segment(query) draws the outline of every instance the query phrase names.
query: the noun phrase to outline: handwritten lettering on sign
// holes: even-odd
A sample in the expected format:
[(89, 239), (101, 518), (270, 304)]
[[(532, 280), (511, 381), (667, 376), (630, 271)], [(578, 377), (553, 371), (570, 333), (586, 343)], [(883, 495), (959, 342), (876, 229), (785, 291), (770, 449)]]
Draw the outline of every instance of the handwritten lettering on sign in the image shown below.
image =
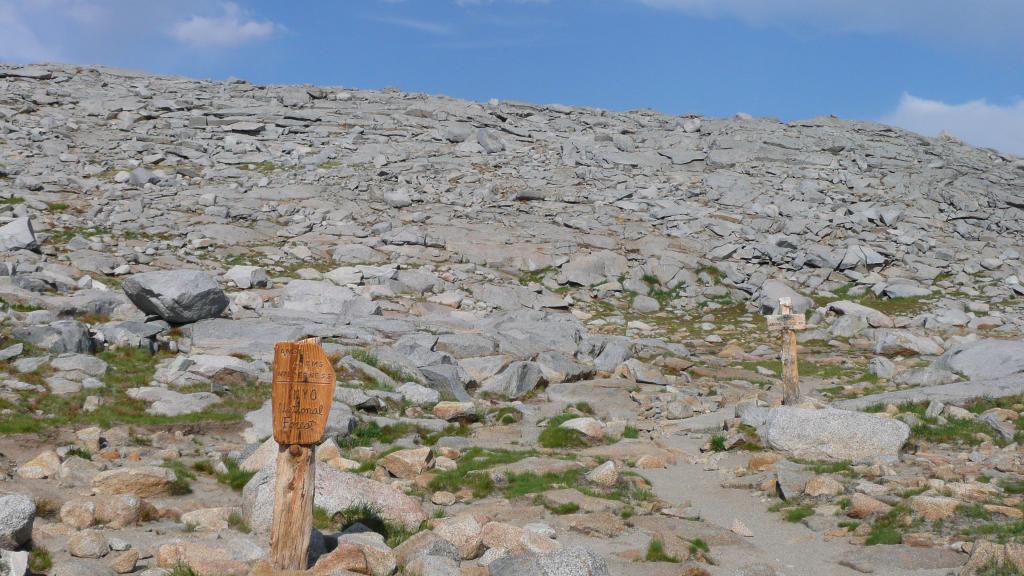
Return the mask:
[(280, 342), (275, 345), (272, 391), (272, 403), (274, 438), (280, 444), (302, 444), (306, 445), (319, 443), (324, 433), (333, 398), (335, 383), (335, 373), (327, 355), (313, 338), (298, 342)]

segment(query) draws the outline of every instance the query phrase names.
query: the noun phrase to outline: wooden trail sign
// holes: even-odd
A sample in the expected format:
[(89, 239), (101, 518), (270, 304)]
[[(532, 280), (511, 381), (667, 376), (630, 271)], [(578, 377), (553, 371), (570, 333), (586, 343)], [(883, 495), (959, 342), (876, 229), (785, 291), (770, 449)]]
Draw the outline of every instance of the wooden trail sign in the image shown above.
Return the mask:
[(333, 399), (335, 384), (335, 374), (330, 360), (314, 338), (297, 342), (280, 342), (275, 345), (272, 390), (273, 436), (279, 445), (276, 474), (274, 507), (271, 531), (271, 560), (274, 568), (281, 570), (304, 570), (306, 566), (312, 524), (315, 472), (315, 447), (323, 436)]
[(782, 367), (783, 405), (792, 405), (798, 403), (800, 395), (796, 331), (806, 329), (806, 320), (803, 314), (793, 314), (791, 300), (788, 296), (779, 299), (779, 313), (767, 316), (767, 326), (769, 331), (782, 333), (782, 348), (781, 353)]

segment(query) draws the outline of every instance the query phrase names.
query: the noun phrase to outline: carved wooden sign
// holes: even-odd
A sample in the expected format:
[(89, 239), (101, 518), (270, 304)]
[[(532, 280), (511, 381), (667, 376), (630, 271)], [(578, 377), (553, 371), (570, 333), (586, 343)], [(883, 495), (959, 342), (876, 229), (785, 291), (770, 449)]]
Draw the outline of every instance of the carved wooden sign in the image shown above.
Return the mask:
[(296, 444), (311, 445), (319, 443), (324, 433), (333, 398), (335, 386), (335, 373), (328, 357), (315, 339), (308, 339), (298, 342), (280, 342), (275, 345), (275, 355), (273, 367), (272, 396), (273, 429), (275, 440), (282, 445)]
[(766, 316), (768, 330), (774, 332), (784, 330), (802, 330), (806, 328), (806, 320), (803, 314), (779, 314)]

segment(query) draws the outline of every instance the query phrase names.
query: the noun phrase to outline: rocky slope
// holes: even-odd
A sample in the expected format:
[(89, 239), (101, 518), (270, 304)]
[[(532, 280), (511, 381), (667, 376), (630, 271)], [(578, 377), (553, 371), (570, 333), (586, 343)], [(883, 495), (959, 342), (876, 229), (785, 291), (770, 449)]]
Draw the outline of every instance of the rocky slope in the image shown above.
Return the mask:
[[(931, 139), (878, 124), (823, 118), (789, 123), (743, 116), (721, 119), (494, 101), (483, 104), (398, 91), (200, 81), (97, 67), (0, 65), (0, 276), (4, 345), (0, 353), (0, 550), (0, 567), (57, 574), (265, 573), (274, 447), (270, 439), (269, 368), (274, 342), (316, 335), (335, 362), (340, 380), (319, 460), (313, 570), (322, 574), (731, 574), (978, 573), (1021, 564), (1024, 370), (1020, 295), (1024, 294), (1024, 161), (945, 138)], [(800, 336), (803, 405), (780, 408), (778, 343), (763, 321), (788, 296), (810, 325)]]

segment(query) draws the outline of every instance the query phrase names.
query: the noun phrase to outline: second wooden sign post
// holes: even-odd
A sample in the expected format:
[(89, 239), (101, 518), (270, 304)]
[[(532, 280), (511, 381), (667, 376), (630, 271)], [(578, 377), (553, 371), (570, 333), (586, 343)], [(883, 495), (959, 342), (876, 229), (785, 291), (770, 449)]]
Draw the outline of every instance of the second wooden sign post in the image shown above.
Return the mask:
[(271, 533), (271, 561), (276, 570), (305, 570), (312, 527), (315, 478), (315, 448), (323, 436), (333, 400), (335, 373), (328, 357), (314, 338), (297, 342), (280, 342), (275, 345), (272, 390), (272, 404), (274, 439), (280, 445), (276, 463), (275, 497)]

